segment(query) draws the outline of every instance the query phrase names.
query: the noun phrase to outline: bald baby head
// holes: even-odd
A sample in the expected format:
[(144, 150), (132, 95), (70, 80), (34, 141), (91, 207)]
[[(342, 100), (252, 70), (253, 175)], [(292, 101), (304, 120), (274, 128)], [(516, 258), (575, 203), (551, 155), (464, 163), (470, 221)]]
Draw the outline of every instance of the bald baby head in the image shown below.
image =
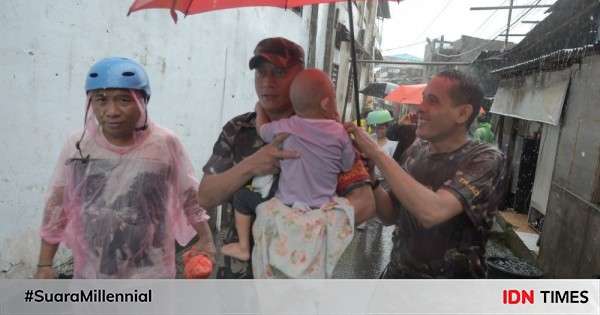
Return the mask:
[(306, 118), (318, 118), (337, 119), (337, 110), (335, 100), (335, 94), (332, 82), (326, 73), (317, 69), (307, 69), (300, 72), (293, 81), (290, 88), (290, 99), (297, 115)]

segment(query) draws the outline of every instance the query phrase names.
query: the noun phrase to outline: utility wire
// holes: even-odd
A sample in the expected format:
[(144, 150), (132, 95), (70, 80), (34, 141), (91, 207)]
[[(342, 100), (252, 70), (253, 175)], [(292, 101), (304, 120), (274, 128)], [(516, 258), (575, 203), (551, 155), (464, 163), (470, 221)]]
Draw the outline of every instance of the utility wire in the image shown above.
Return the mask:
[(427, 33), (427, 31), (434, 25), (437, 20), (447, 9), (453, 1), (454, 0), (449, 0), (439, 13), (436, 16), (429, 24), (415, 39), (416, 40), (417, 40)]
[(421, 42), (417, 42), (405, 45), (399, 46), (392, 48), (382, 50), (382, 52), (387, 51), (395, 50), (403, 48), (411, 47), (426, 43), (426, 41), (419, 41)]
[[(450, 0), (445, 3), (447, 4), (442, 8), (442, 9), (436, 16), (435, 18), (431, 20), (431, 21), (421, 33), (420, 35), (416, 37), (417, 39), (424, 35), (435, 23), (438, 19), (448, 8), (454, 0)], [(395, 47), (393, 48), (382, 50), (382, 52), (385, 51), (397, 50), (398, 49), (410, 47), (426, 43), (426, 41), (418, 41), (420, 42), (415, 42), (411, 44), (404, 45)]]
[[(496, 9), (481, 23), (473, 33), (474, 34), (475, 34), (480, 30), (481, 30), (484, 25), (486, 25), (486, 24), (494, 15), (500, 11), (499, 9)], [(503, 2), (498, 5), (499, 6), (501, 6), (505, 4), (508, 0), (504, 0)]]
[[(494, 40), (502, 35), (503, 32), (507, 31), (507, 29), (503, 27), (502, 30), (497, 33), (497, 35), (490, 39), (488, 39), (488, 42), (482, 45), (461, 53), (460, 54), (450, 55), (443, 54), (439, 53), (435, 53), (440, 56), (449, 58), (458, 57), (468, 54), (472, 52), (486, 47), (490, 45)], [(510, 25), (510, 27), (514, 26), (516, 24), (522, 19), (528, 15), (534, 8), (530, 8), (525, 12)], [(542, 0), (535, 0), (530, 4), (535, 6), (535, 5), (539, 4)]]
[(590, 12), (598, 6), (598, 2), (593, 2), (583, 9), (579, 10), (576, 14), (569, 18), (561, 24), (555, 27), (551, 30), (547, 32), (542, 36), (536, 39), (530, 43), (523, 47), (519, 47), (519, 51), (518, 52), (522, 54), (534, 48), (534, 46), (542, 41), (546, 40), (547, 36), (567, 26), (572, 22), (580, 18), (586, 14)]

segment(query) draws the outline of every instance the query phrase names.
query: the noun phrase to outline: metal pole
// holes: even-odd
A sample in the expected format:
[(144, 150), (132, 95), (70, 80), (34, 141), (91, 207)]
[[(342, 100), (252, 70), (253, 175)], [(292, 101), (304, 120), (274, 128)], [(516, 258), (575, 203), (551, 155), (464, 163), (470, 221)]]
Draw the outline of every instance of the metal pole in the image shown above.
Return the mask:
[(508, 44), (508, 38), (509, 38), (508, 34), (510, 34), (510, 30), (512, 15), (513, 6), (514, 0), (510, 0), (509, 10), (508, 15), (508, 19), (505, 39), (504, 48), (506, 51)]
[(348, 8), (351, 43), (351, 60), (353, 79), (354, 101), (357, 124), (360, 128), (361, 124), (360, 115), (359, 98), (358, 73), (357, 69), (355, 43), (354, 38), (355, 40), (353, 20), (352, 0), (347, 0)]
[(357, 60), (357, 63), (376, 64), (400, 65), (413, 65), (436, 66), (445, 65), (462, 66), (470, 65), (473, 63), (471, 62), (420, 62), (400, 61), (396, 61), (376, 60)]
[(517, 5), (513, 6), (500, 6), (480, 7), (472, 7), (469, 9), (475, 11), (484, 10), (492, 10), (513, 9), (520, 9), (541, 8), (550, 8), (553, 6), (551, 5)]

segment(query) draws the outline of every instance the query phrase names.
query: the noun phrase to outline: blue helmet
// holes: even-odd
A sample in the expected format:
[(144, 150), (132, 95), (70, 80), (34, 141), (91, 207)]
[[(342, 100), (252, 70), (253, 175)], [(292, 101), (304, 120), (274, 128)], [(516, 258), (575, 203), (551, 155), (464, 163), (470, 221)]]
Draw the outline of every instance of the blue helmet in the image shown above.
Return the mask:
[(118, 88), (139, 90), (144, 91), (146, 98), (150, 98), (151, 92), (149, 79), (143, 67), (137, 62), (127, 58), (115, 57), (111, 57), (100, 60), (91, 67), (86, 78), (85, 88), (86, 92), (99, 89)]

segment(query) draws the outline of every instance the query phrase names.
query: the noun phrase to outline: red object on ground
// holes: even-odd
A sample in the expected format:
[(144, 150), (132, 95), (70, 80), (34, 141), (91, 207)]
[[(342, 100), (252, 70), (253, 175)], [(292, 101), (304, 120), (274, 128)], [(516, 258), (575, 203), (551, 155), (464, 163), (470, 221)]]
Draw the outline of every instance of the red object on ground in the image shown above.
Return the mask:
[(204, 279), (208, 278), (211, 274), (213, 269), (213, 264), (211, 260), (206, 256), (202, 254), (197, 254), (192, 251), (188, 251), (183, 255), (184, 267), (184, 274), (185, 278), (190, 279)]
[(425, 88), (427, 84), (417, 84), (415, 85), (400, 85), (386, 96), (385, 100), (393, 103), (417, 105), (421, 104), (422, 100), (422, 95)]

